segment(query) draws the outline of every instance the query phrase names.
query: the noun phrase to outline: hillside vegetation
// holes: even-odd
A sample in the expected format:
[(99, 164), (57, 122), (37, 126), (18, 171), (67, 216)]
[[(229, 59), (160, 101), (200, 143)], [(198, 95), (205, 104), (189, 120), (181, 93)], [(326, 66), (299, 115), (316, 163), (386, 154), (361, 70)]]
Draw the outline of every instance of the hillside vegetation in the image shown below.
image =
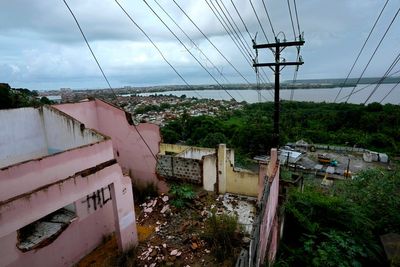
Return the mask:
[[(287, 200), (284, 206), (286, 216), (285, 221), (285, 230), (280, 245), (276, 266), (388, 266), (379, 237), (388, 233), (400, 233), (400, 199), (398, 195), (400, 188), (400, 174), (397, 170), (391, 172), (378, 169), (370, 169), (359, 173), (355, 179), (340, 182), (336, 182), (334, 188), (324, 189), (319, 186), (317, 182), (307, 182), (303, 193), (294, 188), (288, 193)], [(391, 266), (400, 266), (400, 257), (391, 260)]]
[(34, 90), (30, 91), (30, 90), (24, 88), (20, 88), (16, 89), (15, 88), (11, 88), (9, 84), (4, 83), (0, 83), (0, 109), (20, 108), (23, 107), (31, 107), (31, 106), (35, 107), (46, 104), (50, 104), (52, 103), (48, 98), (44, 97), (38, 98), (38, 92)]
[[(283, 101), (281, 105), (281, 137), (280, 141), (281, 145), (302, 139), (310, 143), (322, 143), (336, 145), (356, 146), (392, 154), (400, 154), (400, 106), (390, 104), (382, 105), (378, 103), (374, 103), (367, 105), (321, 103), (301, 102), (293, 102)], [(161, 129), (164, 142), (169, 143), (183, 142), (189, 145), (212, 147), (222, 142), (226, 143), (242, 154), (249, 156), (264, 154), (271, 148), (273, 123), (272, 119), (273, 109), (273, 103), (259, 103), (246, 105), (243, 110), (230, 111), (216, 117), (206, 116), (191, 117), (185, 114), (178, 119), (169, 122)]]

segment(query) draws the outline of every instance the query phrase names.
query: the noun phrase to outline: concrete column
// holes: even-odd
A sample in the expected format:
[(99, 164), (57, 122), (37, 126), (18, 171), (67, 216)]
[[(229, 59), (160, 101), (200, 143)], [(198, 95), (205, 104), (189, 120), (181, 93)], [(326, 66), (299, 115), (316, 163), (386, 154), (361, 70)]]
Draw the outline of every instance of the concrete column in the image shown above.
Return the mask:
[(123, 176), (123, 178), (118, 181), (113, 183), (111, 187), (111, 191), (113, 202), (113, 207), (115, 224), (116, 234), (118, 246), (120, 250), (126, 250), (133, 246), (136, 246), (138, 243), (138, 239), (136, 227), (136, 221), (134, 209), (134, 202), (132, 196), (132, 187), (131, 180), (128, 176)]
[(220, 144), (218, 148), (218, 151), (217, 156), (218, 154), (217, 168), (218, 174), (217, 172), (218, 178), (218, 185), (219, 191), (218, 193), (222, 194), (226, 193), (226, 144)]

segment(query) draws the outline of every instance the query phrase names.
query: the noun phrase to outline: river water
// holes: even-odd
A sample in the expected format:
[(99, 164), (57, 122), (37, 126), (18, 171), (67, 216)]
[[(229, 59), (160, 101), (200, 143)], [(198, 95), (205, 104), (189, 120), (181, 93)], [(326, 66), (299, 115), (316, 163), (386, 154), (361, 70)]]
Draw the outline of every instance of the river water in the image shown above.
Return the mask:
[[(306, 89), (294, 89), (293, 100), (300, 101), (325, 102), (333, 102), (341, 87), (336, 88)], [(206, 98), (221, 100), (228, 100), (232, 98), (223, 90), (186, 90), (184, 91), (170, 91), (146, 93), (141, 93), (140, 96), (159, 95), (171, 95), (179, 96), (186, 95), (187, 97)], [(378, 102), (382, 100), (382, 104), (390, 103), (393, 104), (400, 104), (400, 85), (396, 86), (396, 84), (381, 84), (367, 103)], [(374, 89), (376, 85), (369, 85), (361, 84), (356, 87), (352, 95), (347, 102), (357, 104), (364, 103), (370, 94)], [(227, 88), (227, 91), (238, 101), (242, 101), (244, 100), (249, 103), (254, 103), (258, 102), (258, 95), (256, 90), (231, 90)], [(261, 90), (261, 102), (273, 101), (273, 90)], [(347, 87), (342, 89), (341, 93), (336, 102), (345, 102), (353, 87)], [(290, 100), (291, 90), (280, 90), (280, 98), (284, 100)], [(386, 96), (391, 89), (393, 91), (384, 99), (382, 99)]]

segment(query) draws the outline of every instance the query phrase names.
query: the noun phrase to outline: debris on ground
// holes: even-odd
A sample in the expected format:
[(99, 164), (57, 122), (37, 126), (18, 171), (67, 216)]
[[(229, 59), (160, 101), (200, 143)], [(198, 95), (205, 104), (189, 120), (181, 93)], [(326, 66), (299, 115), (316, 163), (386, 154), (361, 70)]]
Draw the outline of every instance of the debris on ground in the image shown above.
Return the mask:
[[(242, 224), (246, 232), (250, 232), (255, 214), (255, 199), (227, 194), (218, 196), (214, 194), (201, 190), (194, 199), (183, 208), (179, 209), (169, 203), (170, 198), (166, 195), (162, 195), (153, 199), (149, 199), (144, 203), (140, 205), (141, 211), (137, 218), (138, 227), (143, 227), (148, 228), (154, 225), (154, 232), (145, 240), (139, 243), (138, 252), (139, 266), (224, 266), (231, 266), (231, 262), (218, 263), (215, 258), (212, 252), (212, 247), (202, 239), (202, 233), (204, 233), (204, 223), (214, 210), (218, 214), (226, 213), (237, 216), (239, 224)], [(249, 237), (245, 237), (241, 241), (244, 246)]]
[[(219, 195), (201, 189), (191, 201), (186, 203), (183, 208), (176, 208), (172, 203), (173, 197), (164, 194), (153, 198), (149, 198), (143, 203), (136, 206), (137, 226), (139, 244), (135, 251), (135, 266), (144, 267), (170, 266), (183, 267), (218, 266), (224, 267), (233, 266), (238, 255), (234, 255), (231, 259), (227, 259), (223, 262), (218, 262), (214, 254), (213, 247), (202, 238), (205, 230), (205, 222), (213, 212), (217, 215), (223, 214), (234, 215), (238, 218), (238, 222), (245, 233), (238, 236), (238, 254), (242, 247), (248, 246), (250, 240), (249, 235), (255, 215), (255, 198), (239, 196), (229, 194)], [(105, 266), (101, 264), (118, 253), (115, 236), (99, 247), (80, 262), (77, 266)]]

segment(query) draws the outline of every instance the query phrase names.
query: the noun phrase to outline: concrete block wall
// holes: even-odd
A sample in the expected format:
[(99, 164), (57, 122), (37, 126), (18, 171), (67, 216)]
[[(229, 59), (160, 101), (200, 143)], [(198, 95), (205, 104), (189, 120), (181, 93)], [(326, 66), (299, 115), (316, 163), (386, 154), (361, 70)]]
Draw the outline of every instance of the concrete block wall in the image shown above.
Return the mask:
[(172, 162), (173, 156), (167, 155), (158, 155), (158, 159), (157, 163), (156, 170), (159, 175), (163, 177), (172, 177), (173, 175), (173, 167)]
[(194, 159), (177, 157), (172, 156), (168, 155), (159, 155), (158, 158), (157, 171), (160, 176), (174, 179), (188, 181), (197, 184), (203, 184), (202, 169), (202, 161)]
[(190, 182), (198, 184), (202, 184), (202, 170), (201, 161), (199, 160), (187, 158), (173, 157), (173, 176), (179, 179), (189, 180)]

